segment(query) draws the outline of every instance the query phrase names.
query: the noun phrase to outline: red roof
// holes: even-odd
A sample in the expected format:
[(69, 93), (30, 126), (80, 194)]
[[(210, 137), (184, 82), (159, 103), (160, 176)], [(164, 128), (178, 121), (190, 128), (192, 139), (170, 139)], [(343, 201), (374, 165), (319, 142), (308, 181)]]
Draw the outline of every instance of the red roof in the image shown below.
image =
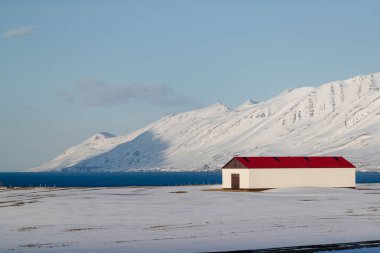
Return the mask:
[(314, 156), (310, 157), (234, 157), (247, 168), (355, 168), (355, 166), (348, 161), (342, 157), (327, 157), (325, 156), (321, 157)]

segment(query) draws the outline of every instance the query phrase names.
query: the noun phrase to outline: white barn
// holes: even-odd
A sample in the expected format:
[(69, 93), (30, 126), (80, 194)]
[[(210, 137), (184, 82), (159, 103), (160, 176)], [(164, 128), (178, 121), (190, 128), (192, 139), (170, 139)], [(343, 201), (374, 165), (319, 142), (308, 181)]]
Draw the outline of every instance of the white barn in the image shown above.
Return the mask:
[(228, 162), (222, 169), (222, 185), (223, 189), (263, 190), (268, 189), (288, 187), (306, 186), (327, 187), (334, 187), (355, 188), (355, 166), (342, 157), (314, 157), (235, 157)]

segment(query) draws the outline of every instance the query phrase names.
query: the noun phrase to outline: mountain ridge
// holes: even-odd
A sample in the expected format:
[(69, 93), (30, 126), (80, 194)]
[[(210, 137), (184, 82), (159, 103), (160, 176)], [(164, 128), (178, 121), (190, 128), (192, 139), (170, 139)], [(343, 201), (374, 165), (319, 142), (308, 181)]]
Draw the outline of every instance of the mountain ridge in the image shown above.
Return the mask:
[(318, 86), (303, 87), (286, 90), (269, 100), (258, 103), (247, 101), (235, 109), (230, 109), (220, 103), (187, 112), (169, 115), (129, 135), (115, 136), (89, 143), (83, 152), (83, 142), (66, 150), (67, 155), (62, 154), (51, 161), (31, 169), (33, 171), (57, 170), (80, 171), (135, 171), (156, 170), (165, 171), (218, 169), (234, 155), (343, 155), (356, 164), (359, 170), (380, 170), (380, 164), (380, 149), (377, 145), (380, 141), (380, 72), (371, 74), (356, 76), (348, 79), (329, 82)]

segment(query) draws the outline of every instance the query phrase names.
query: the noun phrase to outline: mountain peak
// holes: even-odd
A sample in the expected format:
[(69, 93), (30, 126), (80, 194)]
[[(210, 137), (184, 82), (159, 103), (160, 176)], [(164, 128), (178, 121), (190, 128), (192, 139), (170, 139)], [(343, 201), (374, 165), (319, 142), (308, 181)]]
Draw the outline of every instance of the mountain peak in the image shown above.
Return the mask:
[(100, 132), (96, 135), (100, 135), (106, 138), (112, 138), (117, 136), (113, 134), (108, 132)]
[(114, 134), (107, 132), (100, 132), (96, 134), (89, 138), (90, 139), (85, 140), (85, 143), (102, 140), (108, 139), (116, 137)]
[(257, 104), (259, 103), (250, 99), (249, 99), (247, 100), (241, 105), (234, 110), (241, 110), (247, 108), (248, 108)]
[(208, 107), (225, 107), (225, 105), (223, 103), (217, 102), (213, 104)]
[(230, 109), (223, 104), (219, 102), (217, 102), (201, 109), (202, 110), (207, 110), (207, 111), (209, 110), (216, 111), (214, 110), (219, 111), (227, 111)]

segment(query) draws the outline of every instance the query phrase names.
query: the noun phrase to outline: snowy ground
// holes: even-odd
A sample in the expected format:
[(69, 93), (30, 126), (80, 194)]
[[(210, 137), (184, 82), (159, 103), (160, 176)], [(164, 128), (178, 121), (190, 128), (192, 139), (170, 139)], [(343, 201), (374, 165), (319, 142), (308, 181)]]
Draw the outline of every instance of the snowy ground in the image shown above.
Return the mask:
[(0, 252), (191, 252), (220, 251), (265, 248), (272, 247), (359, 241), (380, 239), (380, 184), (358, 185), (361, 190), (316, 188), (293, 188), (260, 192), (238, 192), (202, 191), (206, 189), (221, 187), (219, 186), (112, 188), (54, 189), (37, 188), (28, 190), (12, 190), (0, 191)]

